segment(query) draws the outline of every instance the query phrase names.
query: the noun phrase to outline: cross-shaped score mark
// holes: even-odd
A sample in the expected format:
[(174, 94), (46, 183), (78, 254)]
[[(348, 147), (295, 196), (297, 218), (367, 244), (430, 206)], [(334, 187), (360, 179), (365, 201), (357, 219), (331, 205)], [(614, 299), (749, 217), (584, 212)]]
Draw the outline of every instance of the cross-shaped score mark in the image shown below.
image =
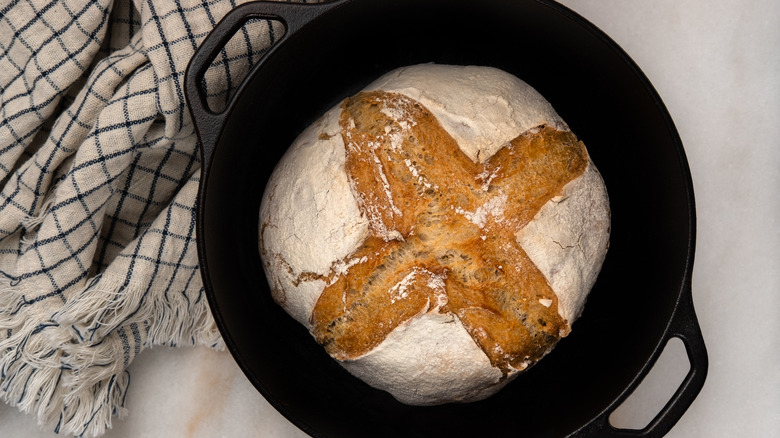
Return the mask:
[(361, 212), (368, 218), (371, 235), (324, 280), (328, 283), (311, 314), (315, 338), (337, 359), (357, 358), (373, 349), (394, 329), (420, 313), (429, 312), (453, 313), (494, 365), (506, 375), (514, 369), (521, 371), (538, 360), (570, 329), (568, 323), (558, 313), (558, 300), (546, 279), (522, 249), (515, 236), (549, 200), (560, 194), (565, 185), (584, 173), (589, 161), (585, 147), (572, 133), (541, 126), (518, 136), (483, 162), (471, 161), (423, 104), (401, 94), (371, 90), (344, 101), (339, 121), (346, 150), (346, 171)]

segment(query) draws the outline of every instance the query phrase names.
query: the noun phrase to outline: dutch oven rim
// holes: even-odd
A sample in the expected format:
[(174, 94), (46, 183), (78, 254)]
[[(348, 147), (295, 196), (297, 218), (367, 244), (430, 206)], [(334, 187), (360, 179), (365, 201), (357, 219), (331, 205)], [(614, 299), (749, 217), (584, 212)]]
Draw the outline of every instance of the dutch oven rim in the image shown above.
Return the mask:
[[(202, 167), (199, 191), (196, 228), (198, 252), (205, 292), (214, 318), (229, 350), (243, 371), (247, 374), (247, 366), (226, 329), (211, 283), (206, 257), (203, 201), (207, 187), (211, 160), (226, 123), (240, 95), (266, 60), (284, 48), (286, 40), (292, 37), (303, 27), (336, 9), (361, 0), (335, 0), (322, 3), (283, 3), (260, 1), (242, 4), (231, 11), (217, 24), (195, 53), (188, 66), (185, 75), (185, 96), (201, 143)], [(691, 279), (695, 247), (696, 221), (692, 178), (682, 144), (671, 117), (653, 86), (635, 62), (609, 36), (575, 12), (552, 0), (529, 0), (556, 11), (601, 40), (628, 66), (642, 83), (664, 117), (667, 129), (676, 146), (679, 163), (684, 174), (685, 188), (689, 211), (688, 252), (685, 262), (685, 277), (663, 335), (643, 367), (620, 395), (598, 415), (568, 437), (602, 436), (607, 437), (638, 436), (662, 436), (674, 426), (700, 392), (706, 378), (708, 363), (705, 345), (694, 309), (691, 290)], [(212, 111), (206, 101), (206, 95), (201, 84), (207, 69), (220, 50), (233, 34), (249, 20), (257, 18), (279, 20), (285, 26), (285, 34), (269, 49), (252, 69), (223, 110), (219, 112)], [(618, 429), (609, 424), (609, 416), (639, 385), (652, 368), (671, 338), (679, 338), (684, 343), (690, 364), (688, 373), (675, 393), (657, 415), (641, 430)], [(294, 424), (315, 437), (318, 433), (264, 390), (248, 373), (253, 384), (274, 407)]]

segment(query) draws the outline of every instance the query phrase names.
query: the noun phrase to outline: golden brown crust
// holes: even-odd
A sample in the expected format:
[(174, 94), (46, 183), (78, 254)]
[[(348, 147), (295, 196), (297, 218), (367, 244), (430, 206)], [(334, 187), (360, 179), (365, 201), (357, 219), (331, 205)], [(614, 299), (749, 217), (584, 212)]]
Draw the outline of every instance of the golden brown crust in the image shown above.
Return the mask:
[(456, 315), (493, 364), (505, 373), (528, 366), (542, 357), (569, 329), (557, 311), (557, 298), (541, 273), (517, 243), (514, 234), (530, 221), (544, 204), (562, 191), (565, 184), (581, 175), (589, 164), (585, 147), (570, 133), (543, 126), (520, 135), (481, 165), (469, 159), (431, 113), (418, 102), (400, 94), (372, 90), (344, 101), (340, 121), (346, 152), (345, 168), (362, 213), (368, 218), (372, 235), (345, 261), (350, 269), (334, 270), (311, 315), (315, 338), (335, 357), (343, 359), (359, 357), (375, 348), (392, 330), (420, 313), (431, 311), (446, 312)]

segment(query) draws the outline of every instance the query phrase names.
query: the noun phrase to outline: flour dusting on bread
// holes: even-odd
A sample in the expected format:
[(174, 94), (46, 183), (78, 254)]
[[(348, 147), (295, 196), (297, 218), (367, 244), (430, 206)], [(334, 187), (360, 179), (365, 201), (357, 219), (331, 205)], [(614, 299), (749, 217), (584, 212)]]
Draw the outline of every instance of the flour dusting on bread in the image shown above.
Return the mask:
[(266, 188), (260, 215), (260, 247), (265, 270), (277, 302), (311, 331), (315, 339), (352, 374), (410, 404), (424, 405), (477, 400), (490, 396), (550, 351), (580, 315), (606, 255), (609, 235), (609, 204), (604, 183), (582, 144), (539, 93), (516, 77), (494, 68), (427, 64), (395, 69), (337, 106), (299, 136), (279, 164)]

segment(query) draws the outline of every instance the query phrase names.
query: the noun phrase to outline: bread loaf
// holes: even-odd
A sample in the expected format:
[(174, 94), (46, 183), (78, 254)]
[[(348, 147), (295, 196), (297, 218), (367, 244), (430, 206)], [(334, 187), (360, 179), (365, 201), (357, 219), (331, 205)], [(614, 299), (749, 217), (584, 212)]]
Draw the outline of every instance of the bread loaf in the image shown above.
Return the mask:
[(423, 405), (479, 400), (491, 395), (550, 351), (572, 328), (598, 275), (608, 247), (610, 213), (605, 185), (583, 145), (540, 94), (516, 77), (494, 68), (425, 64), (393, 70), (329, 111), (298, 137), (277, 166), (268, 183), (260, 211), (260, 250), (274, 299), (295, 319), (306, 326), (326, 351), (352, 374), (408, 404)]

